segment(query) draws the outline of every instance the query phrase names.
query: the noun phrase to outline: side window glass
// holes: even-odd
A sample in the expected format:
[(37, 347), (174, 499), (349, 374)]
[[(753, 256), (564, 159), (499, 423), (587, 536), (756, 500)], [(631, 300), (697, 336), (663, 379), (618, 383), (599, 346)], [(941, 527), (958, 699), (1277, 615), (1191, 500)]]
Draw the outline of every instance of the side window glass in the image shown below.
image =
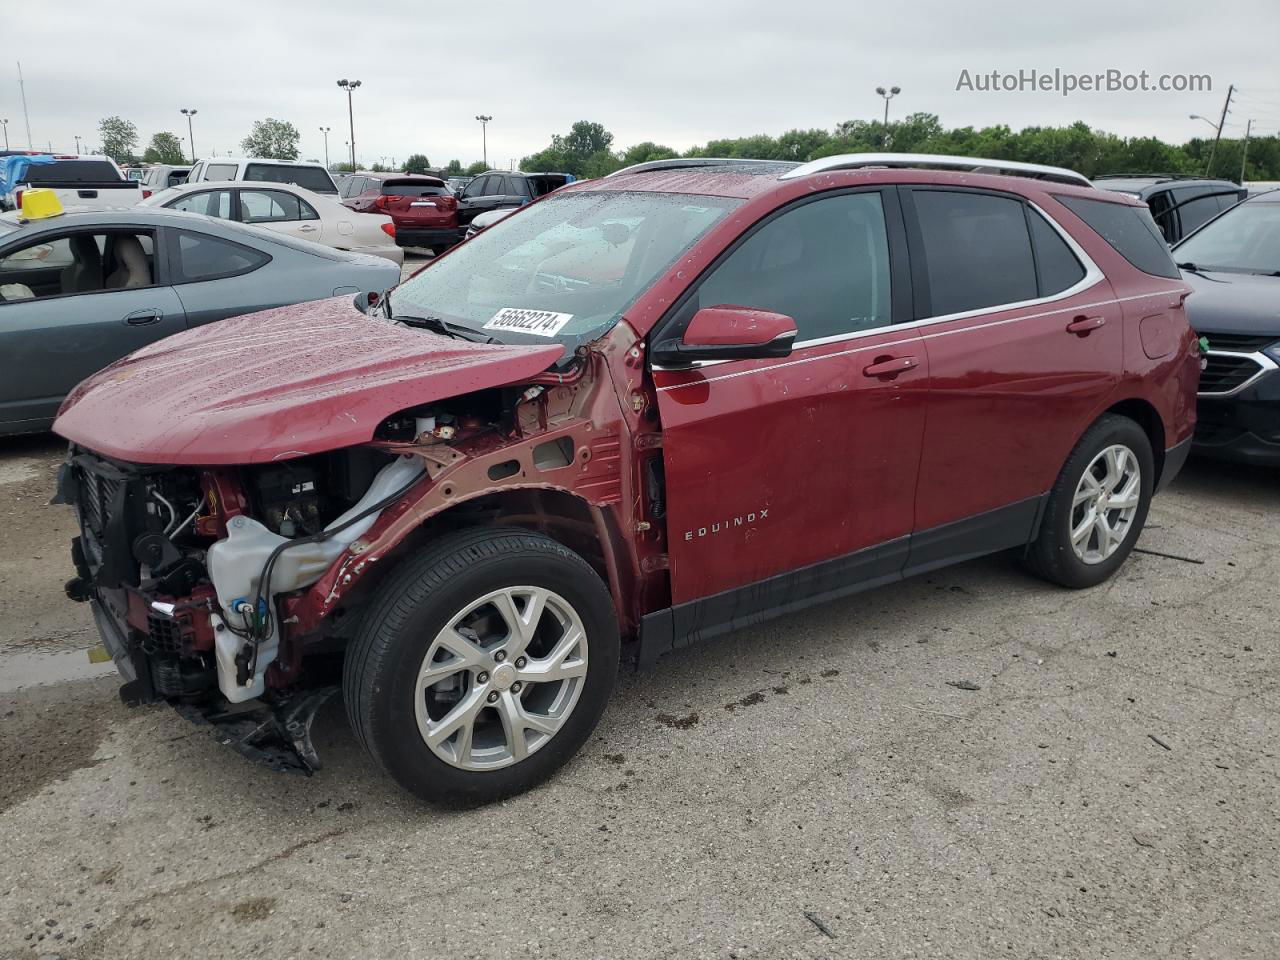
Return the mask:
[(301, 219), (298, 197), (279, 191), (241, 190), (240, 195), (242, 221), (246, 223), (267, 223), (295, 221)]
[(230, 219), (231, 213), (231, 192), (227, 190), (217, 190), (215, 191), (204, 191), (186, 195), (168, 206), (172, 209), (191, 212), (223, 219)]
[(1217, 196), (1196, 196), (1198, 191), (1182, 190), (1173, 192), (1177, 202), (1181, 204), (1179, 211), (1181, 222), (1181, 234), (1185, 235), (1193, 231), (1220, 211)]
[(912, 194), (925, 255), (932, 316), (943, 316), (1036, 299), (1038, 287), (1028, 228), (1021, 201), (987, 194), (913, 189)]
[(237, 166), (234, 164), (211, 164), (206, 167), (204, 175), (204, 179), (210, 181), (225, 181), (235, 179), (237, 172)]
[(1055, 295), (1079, 283), (1085, 276), (1086, 270), (1061, 235), (1036, 211), (1028, 208), (1027, 213), (1035, 254), (1039, 283), (1039, 295), (1043, 297)]
[(1173, 210), (1174, 202), (1171, 192), (1166, 190), (1154, 193), (1146, 199), (1153, 219), (1166, 241), (1173, 242), (1178, 238), (1178, 212)]
[(1055, 198), (1082, 220), (1113, 248), (1138, 269), (1152, 275), (1178, 280), (1180, 275), (1167, 246), (1146, 208), (1070, 195), (1060, 195)]
[(318, 212), (307, 202), (299, 198), (294, 198), (298, 204), (299, 210), (298, 220), (320, 220)]
[(721, 305), (751, 307), (782, 313), (796, 320), (799, 343), (889, 325), (891, 316), (889, 249), (880, 193), (858, 193), (830, 197), (805, 203), (785, 212), (764, 225), (729, 255), (701, 285), (682, 313), (681, 323), (687, 323), (698, 308)]
[(0, 299), (10, 301), (79, 294), (151, 286), (154, 282), (154, 255), (152, 235), (148, 232), (113, 232), (106, 233), (76, 233), (59, 237), (47, 238), (6, 255), (0, 262)]
[(209, 235), (184, 230), (177, 231), (176, 254), (177, 264), (173, 271), (177, 282), (189, 282), (213, 279), (247, 273), (265, 264), (271, 258), (259, 251), (233, 242)]

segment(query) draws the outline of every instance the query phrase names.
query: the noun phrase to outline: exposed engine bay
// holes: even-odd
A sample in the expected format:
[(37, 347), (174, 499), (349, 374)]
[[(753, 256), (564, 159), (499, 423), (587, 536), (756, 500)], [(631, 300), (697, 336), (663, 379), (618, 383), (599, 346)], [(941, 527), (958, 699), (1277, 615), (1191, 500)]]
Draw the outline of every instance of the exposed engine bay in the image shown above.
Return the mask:
[[(145, 467), (114, 462), (74, 448), (60, 474), (58, 501), (75, 505), (82, 530), (72, 547), (79, 576), (66, 585), (72, 599), (94, 601), (94, 614), (110, 653), (128, 682), (121, 696), (134, 703), (168, 700), (189, 716), (235, 718), (234, 706), (257, 700), (282, 707), (307, 683), (292, 664), (267, 680), (280, 649), (282, 626), (277, 609), (277, 597), (309, 586), (376, 521), (382, 509), (404, 494), (425, 472), (422, 459), (361, 447), (266, 465), (229, 469)], [(294, 745), (310, 768), (317, 764), (308, 743)], [(282, 727), (299, 725), (292, 711)]]
[[(72, 549), (78, 576), (66, 585), (71, 599), (91, 601), (99, 630), (126, 683), (120, 694), (129, 703), (169, 702), (191, 720), (215, 723), (219, 740), (278, 769), (314, 770), (319, 765), (307, 733), (315, 710), (336, 688), (344, 650), (359, 624), (364, 596), (349, 586), (369, 572), (364, 537), (389, 507), (423, 482), (414, 502), (432, 493), (439, 478), (493, 454), (499, 462), (479, 468), (479, 487), (501, 485), (523, 471), (562, 470), (575, 460), (575, 442), (562, 435), (530, 444), (522, 467), (509, 451), (524, 438), (534, 439), (571, 415), (573, 390), (536, 384), (487, 390), (403, 411), (383, 420), (370, 443), (276, 462), (242, 466), (149, 466), (120, 462), (74, 446), (60, 473), (57, 501), (75, 506), (81, 527)], [(482, 498), (457, 511), (456, 522), (496, 522)], [(439, 485), (446, 498), (454, 488), (448, 482)]]

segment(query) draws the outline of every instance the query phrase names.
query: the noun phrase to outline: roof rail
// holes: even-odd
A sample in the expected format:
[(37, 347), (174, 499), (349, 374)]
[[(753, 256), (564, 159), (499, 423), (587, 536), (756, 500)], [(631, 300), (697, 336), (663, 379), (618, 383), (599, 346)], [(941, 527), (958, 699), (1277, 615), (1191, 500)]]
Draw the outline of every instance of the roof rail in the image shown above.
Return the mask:
[(862, 153), (831, 156), (805, 163), (781, 175), (780, 180), (788, 180), (824, 172), (869, 168), (936, 168), (962, 170), (972, 172), (1023, 176), (1077, 186), (1092, 186), (1091, 182), (1081, 174), (1065, 168), (1003, 160), (943, 155), (899, 153)]
[(611, 177), (626, 174), (664, 170), (674, 170), (712, 166), (734, 165), (781, 164), (786, 162), (763, 159), (720, 158), (674, 158), (644, 162), (625, 167), (607, 175)]

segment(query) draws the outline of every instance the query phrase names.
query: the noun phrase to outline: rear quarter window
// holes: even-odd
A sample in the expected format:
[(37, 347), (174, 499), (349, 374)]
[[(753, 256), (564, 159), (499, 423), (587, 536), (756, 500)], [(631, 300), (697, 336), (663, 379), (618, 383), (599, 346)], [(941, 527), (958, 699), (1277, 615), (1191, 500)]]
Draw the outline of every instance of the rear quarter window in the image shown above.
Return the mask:
[(237, 174), (237, 164), (209, 164), (204, 170), (202, 179), (209, 181), (226, 181), (235, 179)]
[(170, 255), (171, 262), (176, 259), (175, 282), (197, 282), (241, 275), (257, 269), (271, 260), (267, 254), (250, 247), (207, 234), (183, 230), (171, 232), (174, 237)]
[(1054, 197), (1082, 220), (1115, 250), (1136, 268), (1151, 275), (1174, 279), (1178, 279), (1180, 275), (1167, 246), (1148, 209), (1086, 198), (1060, 195)]

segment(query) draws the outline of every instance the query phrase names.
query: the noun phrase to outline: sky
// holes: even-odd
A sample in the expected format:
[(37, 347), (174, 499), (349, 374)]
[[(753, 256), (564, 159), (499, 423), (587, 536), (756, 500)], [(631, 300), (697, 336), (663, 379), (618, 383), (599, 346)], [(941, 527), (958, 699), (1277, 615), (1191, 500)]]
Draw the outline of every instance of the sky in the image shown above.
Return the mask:
[[(1077, 120), (1126, 136), (1153, 135), (1176, 143), (1214, 132), (1193, 113), (1217, 120), (1229, 83), (1239, 88), (1223, 136), (1240, 136), (1249, 117), (1261, 135), (1280, 131), (1280, 76), (1274, 47), (1280, 36), (1280, 2), (1243, 0), (1229, 7), (1176, 0), (1161, 4), (1077, 0), (1038, 7), (1026, 2), (865, 4), (839, 0), (745, 0), (735, 3), (646, 0), (640, 3), (562, 1), (536, 4), (491, 0), (475, 5), (360, 4), (345, 0), (220, 0), (219, 4), (107, 5), (98, 0), (41, 0), (20, 31), (31, 42), (5, 44), (10, 62), (0, 62), (0, 110), (13, 148), (27, 148), (16, 60), (21, 57), (33, 145), (73, 153), (77, 134), (86, 148), (98, 145), (97, 121), (116, 114), (136, 124), (142, 145), (158, 130), (188, 136), (181, 107), (195, 108), (194, 135), (198, 155), (235, 154), (255, 119), (290, 120), (301, 131), (301, 156), (323, 160), (326, 125), (330, 160), (345, 158), (349, 139), (346, 95), (335, 83), (340, 78), (362, 80), (354, 96), (355, 140), (361, 167), (424, 152), (437, 167), (456, 157), (466, 165), (483, 157), (479, 114), (489, 115), (487, 157), (492, 166), (507, 167), (582, 119), (602, 122), (615, 136), (615, 148), (651, 140), (683, 150), (711, 139), (816, 127), (883, 115), (876, 86), (900, 86), (889, 117), (920, 111), (936, 113), (946, 126), (1063, 125)], [(963, 75), (1033, 71), (1208, 74), (1212, 89), (1204, 92), (990, 92), (956, 88)]]

